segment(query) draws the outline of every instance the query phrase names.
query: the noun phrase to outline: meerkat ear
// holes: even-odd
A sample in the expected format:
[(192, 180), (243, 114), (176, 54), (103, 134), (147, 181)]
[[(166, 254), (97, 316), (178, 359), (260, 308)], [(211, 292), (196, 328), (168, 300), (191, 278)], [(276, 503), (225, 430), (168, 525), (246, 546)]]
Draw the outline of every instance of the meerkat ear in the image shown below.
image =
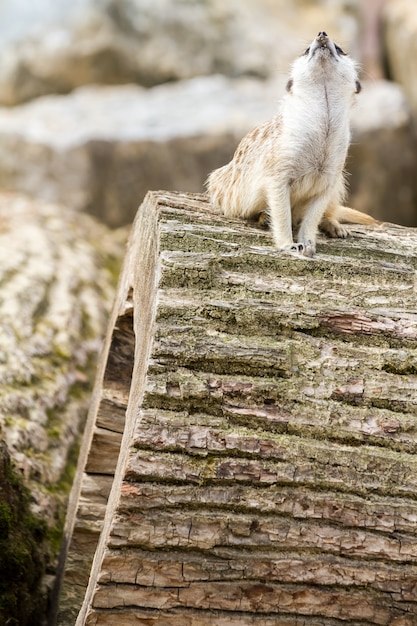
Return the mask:
[(359, 94), (362, 89), (361, 82), (360, 84), (359, 80), (356, 80), (355, 82), (356, 88), (355, 93), (358, 94)]
[(286, 88), (286, 90), (290, 93), (292, 93), (293, 81), (291, 78), (287, 83)]

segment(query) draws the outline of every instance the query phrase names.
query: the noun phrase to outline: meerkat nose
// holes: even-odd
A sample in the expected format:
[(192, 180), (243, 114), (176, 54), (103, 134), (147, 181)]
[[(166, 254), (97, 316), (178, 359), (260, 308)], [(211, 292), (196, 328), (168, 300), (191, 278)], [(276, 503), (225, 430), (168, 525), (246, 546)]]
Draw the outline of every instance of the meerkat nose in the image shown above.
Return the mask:
[(319, 32), (317, 36), (317, 39), (327, 39), (328, 37), (327, 33), (323, 31), (321, 32)]

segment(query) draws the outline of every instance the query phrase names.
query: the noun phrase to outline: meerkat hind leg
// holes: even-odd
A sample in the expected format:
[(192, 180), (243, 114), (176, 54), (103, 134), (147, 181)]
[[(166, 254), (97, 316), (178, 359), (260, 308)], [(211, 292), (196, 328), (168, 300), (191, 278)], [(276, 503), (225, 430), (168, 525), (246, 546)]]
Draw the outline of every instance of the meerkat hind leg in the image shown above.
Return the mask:
[(320, 230), (325, 233), (328, 237), (333, 238), (345, 238), (349, 235), (348, 229), (343, 226), (336, 218), (327, 216), (325, 215), (321, 221), (319, 227)]
[(269, 213), (266, 210), (252, 216), (248, 219), (249, 224), (263, 230), (270, 230), (271, 226), (271, 222)]

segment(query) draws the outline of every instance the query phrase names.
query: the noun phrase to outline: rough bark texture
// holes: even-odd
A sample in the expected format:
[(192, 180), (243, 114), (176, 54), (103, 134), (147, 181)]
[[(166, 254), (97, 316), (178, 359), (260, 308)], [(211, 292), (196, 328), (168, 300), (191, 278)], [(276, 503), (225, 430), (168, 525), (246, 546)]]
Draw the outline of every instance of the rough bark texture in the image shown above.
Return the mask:
[(58, 205), (48, 204), (16, 194), (1, 192), (0, 198), (0, 437), (8, 470), (0, 473), (0, 624), (39, 625), (44, 623), (55, 577), (67, 502), (75, 468), (80, 434), (85, 424), (97, 359), (114, 297), (117, 270), (125, 248), (117, 236), (88, 216), (77, 214)]
[(86, 593), (76, 626), (126, 626), (141, 624), (160, 626), (227, 626), (256, 624), (264, 626), (410, 626), (417, 623), (417, 424), (417, 317), (415, 309), (417, 230), (386, 225), (375, 228), (353, 227), (348, 241), (320, 239), (316, 259), (307, 259), (274, 250), (269, 234), (210, 213), (205, 196), (148, 193), (134, 224), (89, 421), (68, 528), (74, 527), (66, 568), (60, 624), (74, 624), (76, 605)]

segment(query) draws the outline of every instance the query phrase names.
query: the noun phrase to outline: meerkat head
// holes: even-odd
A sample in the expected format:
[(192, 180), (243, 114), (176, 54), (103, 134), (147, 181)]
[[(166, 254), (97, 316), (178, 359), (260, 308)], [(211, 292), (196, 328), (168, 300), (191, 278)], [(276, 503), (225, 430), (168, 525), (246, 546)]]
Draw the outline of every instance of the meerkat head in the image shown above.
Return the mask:
[(352, 93), (356, 94), (360, 92), (361, 88), (357, 73), (357, 65), (337, 44), (330, 39), (326, 32), (320, 31), (307, 49), (295, 61), (292, 67), (291, 77), (287, 85), (287, 90), (291, 93), (294, 87), (297, 83), (302, 84), (314, 82), (331, 82), (339, 84), (342, 89), (352, 87)]

